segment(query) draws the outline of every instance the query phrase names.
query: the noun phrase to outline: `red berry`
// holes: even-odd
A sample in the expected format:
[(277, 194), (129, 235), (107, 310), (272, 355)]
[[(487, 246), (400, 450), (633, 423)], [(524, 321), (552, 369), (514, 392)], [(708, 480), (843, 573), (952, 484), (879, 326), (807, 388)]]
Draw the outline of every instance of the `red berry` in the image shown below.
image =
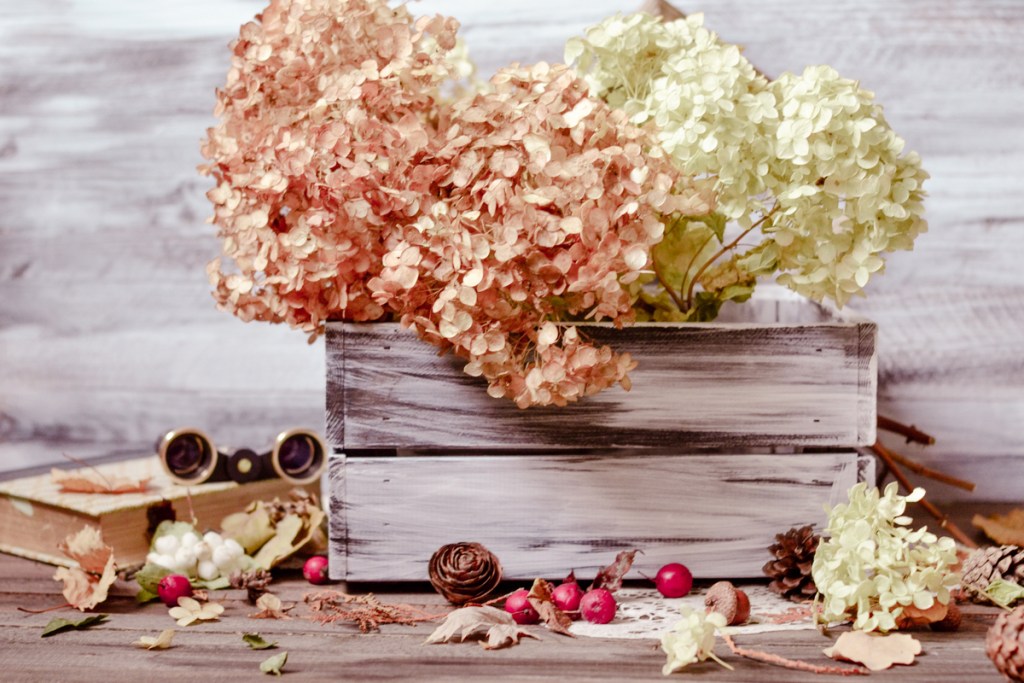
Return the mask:
[(587, 592), (581, 599), (580, 610), (583, 617), (586, 621), (597, 624), (604, 624), (610, 622), (615, 616), (617, 609), (617, 604), (615, 598), (608, 590), (599, 588)]
[(658, 572), (655, 578), (656, 589), (665, 597), (670, 598), (677, 598), (685, 596), (691, 591), (693, 583), (693, 575), (687, 567), (679, 563), (671, 563), (663, 566)]
[(538, 623), (540, 618), (538, 613), (528, 600), (529, 591), (525, 589), (519, 589), (510, 594), (505, 602), (505, 611), (511, 614), (516, 623), (523, 625)]
[(328, 559), (324, 556), (316, 555), (307, 559), (303, 567), (303, 574), (307, 581), (315, 585), (325, 584), (329, 581), (328, 570), (329, 566)]
[(174, 607), (178, 605), (179, 598), (184, 597), (190, 597), (194, 594), (192, 588), (189, 578), (185, 576), (177, 574), (169, 574), (161, 579), (158, 584), (157, 590), (160, 600), (169, 607)]
[(566, 612), (574, 612), (579, 610), (581, 600), (584, 594), (577, 582), (573, 581), (560, 584), (552, 590), (552, 600), (559, 609)]

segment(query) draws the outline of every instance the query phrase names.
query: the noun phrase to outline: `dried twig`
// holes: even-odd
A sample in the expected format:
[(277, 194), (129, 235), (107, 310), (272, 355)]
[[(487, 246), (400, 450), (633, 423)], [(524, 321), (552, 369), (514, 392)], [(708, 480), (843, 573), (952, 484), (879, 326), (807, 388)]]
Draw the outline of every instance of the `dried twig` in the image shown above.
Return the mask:
[[(941, 527), (949, 532), (960, 543), (971, 548), (978, 548), (977, 544), (932, 503), (926, 499), (922, 499), (919, 504), (939, 522)], [(898, 465), (891, 452), (878, 441), (870, 449), (884, 461), (899, 484), (908, 492), (912, 491), (913, 487)]]
[(818, 665), (802, 661), (789, 659), (761, 651), (748, 649), (737, 646), (730, 635), (722, 634), (723, 639), (733, 654), (758, 661), (791, 669), (820, 674), (843, 675), (866, 675), (869, 671), (860, 667), (845, 667), (830, 665)]
[(904, 436), (909, 444), (913, 442), (924, 445), (932, 445), (936, 442), (934, 437), (918, 429), (913, 425), (906, 425), (890, 418), (879, 415), (877, 419), (878, 428), (887, 431)]
[(889, 453), (895, 461), (915, 473), (958, 488), (971, 492), (975, 490), (976, 484), (970, 481), (961, 479), (927, 467), (911, 459), (896, 452), (889, 450)]

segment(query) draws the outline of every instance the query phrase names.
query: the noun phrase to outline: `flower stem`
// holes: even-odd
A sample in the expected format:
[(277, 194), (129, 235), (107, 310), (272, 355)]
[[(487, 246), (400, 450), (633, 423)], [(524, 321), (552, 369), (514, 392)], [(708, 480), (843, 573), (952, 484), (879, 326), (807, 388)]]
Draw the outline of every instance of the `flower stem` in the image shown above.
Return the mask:
[(772, 208), (759, 219), (746, 229), (732, 241), (724, 246), (709, 259), (705, 262), (691, 280), (687, 289), (684, 312), (689, 310), (693, 303), (694, 292), (696, 285), (706, 270), (721, 257), (737, 246), (749, 233), (763, 225), (768, 219), (774, 215), (779, 205), (775, 204)]

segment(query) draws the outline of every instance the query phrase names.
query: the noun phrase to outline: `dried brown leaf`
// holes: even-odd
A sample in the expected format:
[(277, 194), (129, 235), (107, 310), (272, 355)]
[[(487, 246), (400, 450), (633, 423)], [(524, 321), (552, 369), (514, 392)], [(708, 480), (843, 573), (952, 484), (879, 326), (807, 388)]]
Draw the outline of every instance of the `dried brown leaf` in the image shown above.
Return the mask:
[(112, 548), (104, 543), (100, 532), (92, 527), (86, 527), (76, 533), (68, 536), (59, 546), (60, 551), (71, 559), (77, 562), (78, 566), (69, 568), (59, 567), (53, 578), (64, 583), (63, 594), (69, 604), (83, 611), (91, 609), (106, 600), (109, 588), (116, 580), (115, 561)]
[(916, 655), (921, 653), (921, 643), (908, 634), (892, 633), (882, 635), (859, 631), (852, 631), (841, 634), (833, 646), (823, 650), (824, 654), (839, 661), (848, 661), (863, 664), (872, 671), (879, 671), (889, 668), (895, 664), (913, 665)]
[(534, 582), (527, 597), (529, 602), (539, 614), (542, 620), (547, 626), (549, 630), (572, 637), (576, 637), (569, 630), (572, 622), (571, 618), (563, 611), (556, 606), (552, 598), (553, 587), (551, 583), (543, 579), (538, 578)]
[(144, 493), (148, 490), (149, 477), (138, 479), (113, 475), (105, 475), (94, 469), (87, 468), (70, 471), (64, 471), (53, 467), (51, 471), (51, 479), (64, 493), (90, 493), (109, 494)]
[(600, 571), (595, 578), (593, 583), (590, 589), (603, 588), (611, 592), (617, 591), (622, 585), (624, 577), (631, 567), (633, 563), (635, 556), (639, 551), (636, 549), (626, 551), (622, 551), (618, 553), (614, 562)]
[(498, 649), (517, 644), (522, 637), (538, 638), (533, 634), (520, 627), (508, 612), (487, 606), (472, 606), (458, 609), (448, 614), (444, 621), (426, 639), (425, 644), (460, 642), (468, 640), (481, 640), (484, 649)]
[(928, 626), (930, 624), (942, 621), (946, 617), (948, 610), (948, 604), (941, 603), (937, 600), (927, 609), (919, 609), (913, 605), (905, 606), (896, 621), (898, 629), (905, 629)]
[(982, 529), (989, 538), (999, 544), (1024, 546), (1024, 509), (1016, 508), (1004, 515), (993, 515), (986, 517), (976, 514), (971, 521), (973, 525)]

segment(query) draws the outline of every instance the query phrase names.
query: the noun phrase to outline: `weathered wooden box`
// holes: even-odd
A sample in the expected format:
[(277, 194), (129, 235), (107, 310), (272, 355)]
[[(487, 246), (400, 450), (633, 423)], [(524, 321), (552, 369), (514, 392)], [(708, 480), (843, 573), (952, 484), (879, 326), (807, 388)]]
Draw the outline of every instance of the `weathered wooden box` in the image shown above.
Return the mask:
[(621, 330), (602, 325), (585, 326), (587, 335), (631, 353), (640, 365), (631, 373), (633, 390), (612, 389), (565, 408), (518, 409), (509, 401), (489, 397), (481, 380), (464, 375), (460, 359), (442, 355), (397, 324), (330, 323), (327, 330), (327, 439), (333, 450), (329, 471), (331, 577), (353, 581), (425, 580), (428, 557), (445, 542), (481, 541), (501, 558), (507, 578), (557, 577), (573, 569), (585, 577), (607, 562), (619, 548), (643, 548), (639, 566), (654, 571), (666, 561), (684, 561), (700, 577), (759, 576), (774, 534), (796, 525), (825, 521), (825, 505), (839, 502), (855, 481), (872, 478), (872, 463), (854, 450), (875, 440), (876, 328), (870, 321), (846, 319), (802, 299), (764, 298), (732, 309), (725, 320), (710, 324), (644, 324)]

